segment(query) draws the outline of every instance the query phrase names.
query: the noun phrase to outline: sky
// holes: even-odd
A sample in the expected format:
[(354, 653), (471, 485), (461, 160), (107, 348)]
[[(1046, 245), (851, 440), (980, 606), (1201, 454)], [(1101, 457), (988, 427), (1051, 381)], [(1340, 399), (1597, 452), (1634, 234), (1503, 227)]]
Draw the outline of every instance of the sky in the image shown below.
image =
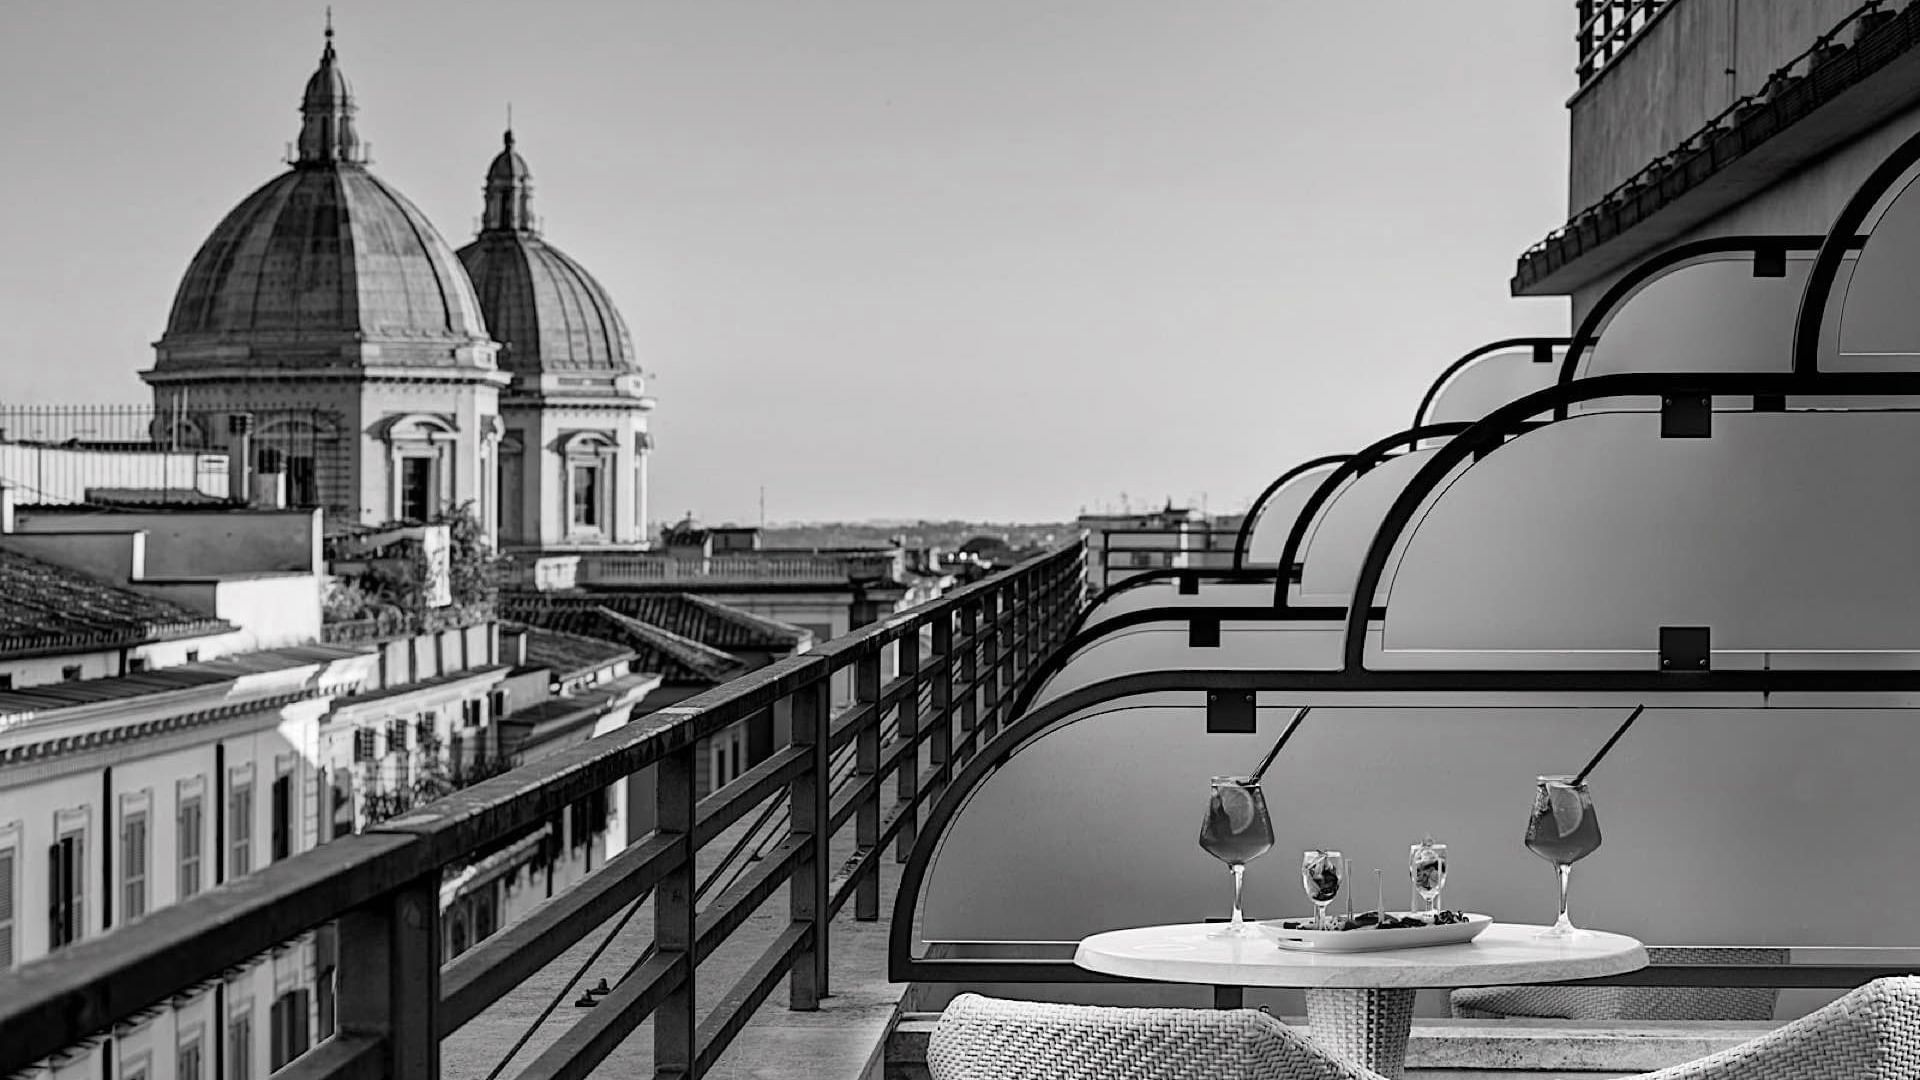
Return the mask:
[[(597, 275), (626, 316), (654, 396), (653, 517), (743, 521), (768, 520), (943, 519), (1050, 520), (1166, 500), (1236, 512), (1287, 466), (1401, 430), (1434, 373), (1476, 345), (1505, 336), (1567, 333), (1567, 301), (1508, 296), (1515, 259), (1566, 217), (1566, 98), (1574, 90), (1573, 3), (1544, 0), (670, 0), (407, 0), (338, 0), (335, 39), (377, 174), (403, 191), (456, 247), (472, 237), (509, 103), (548, 239)], [(304, 82), (318, 61), (325, 5), (274, 0), (5, 0), (0, 5), (0, 187), (7, 227), (0, 269), (0, 402), (137, 402), (178, 281), (201, 242), (230, 208), (282, 169)]]

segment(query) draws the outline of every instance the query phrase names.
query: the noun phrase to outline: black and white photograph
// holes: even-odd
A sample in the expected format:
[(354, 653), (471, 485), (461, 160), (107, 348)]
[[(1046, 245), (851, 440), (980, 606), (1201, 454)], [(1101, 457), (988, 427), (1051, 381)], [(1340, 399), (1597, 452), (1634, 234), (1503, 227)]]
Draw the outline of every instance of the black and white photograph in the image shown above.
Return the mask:
[(0, 0), (0, 1080), (1920, 1080), (1920, 0)]

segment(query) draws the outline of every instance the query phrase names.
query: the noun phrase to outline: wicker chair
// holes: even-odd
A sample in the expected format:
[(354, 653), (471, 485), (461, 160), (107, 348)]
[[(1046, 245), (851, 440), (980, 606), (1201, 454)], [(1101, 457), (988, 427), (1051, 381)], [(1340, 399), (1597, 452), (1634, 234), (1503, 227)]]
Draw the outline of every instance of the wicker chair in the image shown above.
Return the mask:
[[(1585, 1020), (1771, 1020), (1778, 997), (1778, 989), (1759, 987), (1597, 987), (1525, 985), (1454, 990), (1450, 999), (1454, 1017), (1490, 1019), (1514, 1017)], [(1713, 963), (1788, 964), (1789, 950), (1764, 948), (1724, 948), (1706, 949), (1649, 947), (1647, 951), (1651, 964), (1694, 965)]]
[(949, 1003), (930, 1038), (926, 1057), (933, 1080), (1378, 1080), (1377, 1074), (1328, 1055), (1300, 1034), (1260, 1011), (1101, 1007), (999, 1000), (966, 992)]
[(1640, 1080), (1887, 1080), (1920, 1076), (1920, 977), (1877, 979), (1823, 1008), (1756, 1039), (1688, 1063), (1644, 1075)]
[[(933, 1080), (1255, 1080), (1378, 1080), (1377, 1074), (1328, 1054), (1278, 1021), (1256, 1011), (1112, 1008), (1006, 1001), (962, 993), (947, 1007), (928, 1044), (928, 1064)], [(1751, 1041), (1689, 1063), (1643, 1075), (1637, 1080), (1903, 1080), (1920, 1075), (1920, 977), (1884, 978), (1854, 990), (1832, 1004)]]

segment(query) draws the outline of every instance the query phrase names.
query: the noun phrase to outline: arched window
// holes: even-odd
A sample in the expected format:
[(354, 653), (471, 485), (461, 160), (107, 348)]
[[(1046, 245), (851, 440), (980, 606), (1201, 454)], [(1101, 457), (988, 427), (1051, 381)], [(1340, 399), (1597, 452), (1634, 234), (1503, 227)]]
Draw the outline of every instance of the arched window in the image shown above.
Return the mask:
[(565, 500), (563, 511), (568, 534), (604, 535), (612, 531), (614, 508), (614, 464), (619, 446), (610, 433), (594, 431), (572, 433), (563, 437), (559, 444), (563, 473), (561, 489)]

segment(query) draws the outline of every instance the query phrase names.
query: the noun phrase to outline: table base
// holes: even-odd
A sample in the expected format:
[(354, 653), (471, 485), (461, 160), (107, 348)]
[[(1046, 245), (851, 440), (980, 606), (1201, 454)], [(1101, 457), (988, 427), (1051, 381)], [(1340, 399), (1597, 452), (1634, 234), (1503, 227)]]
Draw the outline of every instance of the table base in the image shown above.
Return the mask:
[(1380, 989), (1307, 989), (1305, 994), (1311, 1038), (1329, 1050), (1395, 1080), (1403, 1075), (1415, 999), (1414, 989), (1388, 988)]

